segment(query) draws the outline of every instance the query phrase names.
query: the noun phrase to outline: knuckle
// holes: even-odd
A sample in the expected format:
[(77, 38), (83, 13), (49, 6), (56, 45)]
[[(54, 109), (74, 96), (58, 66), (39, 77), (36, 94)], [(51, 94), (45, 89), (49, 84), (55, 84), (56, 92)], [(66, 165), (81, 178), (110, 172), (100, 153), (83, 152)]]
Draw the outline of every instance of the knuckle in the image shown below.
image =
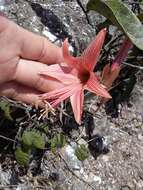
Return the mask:
[(42, 38), (42, 47), (39, 55), (39, 59), (38, 60), (40, 61), (44, 58), (46, 50), (46, 40), (43, 36)]

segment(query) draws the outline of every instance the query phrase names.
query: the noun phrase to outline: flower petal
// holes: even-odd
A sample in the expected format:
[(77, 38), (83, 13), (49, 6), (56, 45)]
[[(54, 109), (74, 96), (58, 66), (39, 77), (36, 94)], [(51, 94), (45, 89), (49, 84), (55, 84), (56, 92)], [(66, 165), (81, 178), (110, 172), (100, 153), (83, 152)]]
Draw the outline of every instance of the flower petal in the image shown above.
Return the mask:
[(101, 77), (104, 82), (105, 77), (106, 78), (109, 77), (110, 73), (110, 69), (111, 69), (110, 63), (109, 63), (105, 65), (102, 72), (102, 77)]
[(115, 58), (113, 62), (120, 65), (121, 63), (122, 65), (122, 63), (127, 57), (129, 51), (133, 46), (132, 42), (126, 37), (125, 38), (122, 45), (121, 46), (118, 53)]
[(70, 55), (69, 48), (69, 46), (68, 39), (65, 39), (64, 43), (63, 41), (63, 54), (64, 60), (68, 65), (68, 66), (72, 67), (76, 67), (77, 62), (77, 58)]
[(51, 106), (52, 105), (54, 107), (56, 106), (61, 102), (74, 94), (79, 90), (79, 87), (80, 89), (82, 85), (80, 84), (71, 84), (73, 85), (69, 85), (59, 89), (55, 90), (51, 92), (47, 93), (41, 95), (41, 98), (46, 100), (50, 102), (50, 103), (52, 102)]
[(110, 64), (105, 65), (105, 66), (102, 73), (102, 83), (106, 86), (107, 90), (111, 90), (110, 89), (113, 83), (119, 75), (121, 69), (121, 65), (119, 64), (114, 63), (114, 64), (110, 66)]
[(84, 96), (83, 90), (82, 88), (75, 93), (75, 94), (70, 97), (72, 107), (74, 115), (76, 122), (80, 124), (81, 120), (81, 118), (83, 110), (83, 106)]
[(71, 74), (69, 68), (65, 67), (61, 67), (59, 64), (55, 64), (55, 65), (48, 66), (46, 71), (40, 72), (39, 71), (39, 75), (43, 76), (44, 77), (50, 77), (54, 78), (58, 80), (64, 84), (69, 84), (79, 82), (78, 78)]
[(104, 87), (103, 85), (99, 83), (99, 82), (93, 72), (92, 74), (91, 72), (90, 77), (86, 85), (85, 89), (86, 89), (98, 95), (99, 96), (101, 96), (107, 98), (111, 98), (110, 94), (108, 92)]
[(94, 68), (98, 60), (100, 53), (101, 50), (104, 42), (106, 33), (106, 29), (102, 29), (97, 35), (95, 39), (91, 42), (87, 49), (85, 50), (81, 56), (82, 62), (89, 71), (93, 71)]
[(113, 83), (119, 75), (121, 69), (121, 65), (117, 64), (113, 64), (111, 67), (110, 74), (107, 78), (103, 83), (107, 88), (109, 90), (111, 87)]

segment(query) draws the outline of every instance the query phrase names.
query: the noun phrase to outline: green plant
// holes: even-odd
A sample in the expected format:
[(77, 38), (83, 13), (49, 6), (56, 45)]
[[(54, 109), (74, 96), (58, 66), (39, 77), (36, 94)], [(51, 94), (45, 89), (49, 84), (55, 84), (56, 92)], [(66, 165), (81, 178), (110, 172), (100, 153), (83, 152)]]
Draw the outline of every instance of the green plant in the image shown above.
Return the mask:
[(135, 15), (132, 10), (129, 9), (127, 5), (119, 0), (89, 0), (88, 4), (87, 5), (87, 10), (94, 10), (108, 19), (110, 22), (106, 22), (107, 24), (111, 24), (116, 25), (119, 29), (123, 31), (126, 36), (128, 36), (128, 37), (134, 45), (136, 45), (139, 49), (143, 50), (143, 27), (141, 21), (138, 19), (143, 17), (139, 16), (139, 18)]
[(3, 111), (4, 115), (5, 118), (12, 121), (13, 119), (11, 115), (11, 111), (10, 104), (7, 102), (3, 100), (1, 100), (0, 103), (0, 109)]
[(29, 162), (30, 162), (30, 158), (32, 151), (32, 150), (37, 149), (44, 149), (45, 145), (45, 141), (44, 134), (39, 132), (38, 130), (32, 129), (33, 130), (28, 130), (23, 133), (20, 140), (20, 144), (21, 146), (16, 148), (15, 155), (16, 159), (19, 164), (23, 166), (28, 166)]
[(24, 149), (31, 148), (43, 149), (45, 146), (45, 142), (44, 135), (42, 134), (39, 133), (41, 132), (34, 130), (30, 131), (25, 131), (22, 136), (21, 141), (24, 148)]
[[(46, 140), (45, 139), (45, 133), (49, 132), (48, 131), (48, 126), (46, 125), (40, 125), (38, 128), (38, 129), (25, 130), (19, 140), (20, 146), (17, 146), (15, 153), (15, 156), (17, 161), (20, 165), (25, 167), (29, 165), (30, 161), (31, 159), (32, 161), (32, 154), (33, 150), (44, 149), (45, 147)], [(64, 135), (65, 134), (60, 133), (59, 134), (55, 134), (52, 138), (48, 140), (48, 142), (50, 145), (52, 151), (54, 152), (57, 150), (55, 149), (62, 148), (66, 143), (66, 139)], [(43, 130), (43, 132), (40, 131)]]
[(15, 152), (15, 155), (16, 159), (19, 164), (19, 165), (27, 167), (25, 166), (28, 166), (30, 159), (30, 154), (26, 152), (25, 152), (19, 147), (18, 147)]
[(89, 151), (87, 147), (83, 144), (82, 144), (76, 148), (75, 153), (75, 154), (80, 161), (83, 161), (89, 157)]
[(66, 142), (66, 138), (65, 138), (64, 134), (60, 133), (59, 134), (55, 134), (53, 137), (53, 138), (50, 139), (49, 142), (51, 146), (51, 150), (54, 152), (55, 152), (57, 148), (61, 148), (65, 146)]

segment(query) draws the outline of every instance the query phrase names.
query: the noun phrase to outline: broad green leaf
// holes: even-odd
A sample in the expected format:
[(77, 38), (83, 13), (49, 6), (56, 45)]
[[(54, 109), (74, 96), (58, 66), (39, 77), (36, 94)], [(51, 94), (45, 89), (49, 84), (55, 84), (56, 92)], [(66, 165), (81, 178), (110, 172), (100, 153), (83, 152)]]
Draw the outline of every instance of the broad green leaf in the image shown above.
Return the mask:
[(87, 5), (87, 9), (90, 10), (94, 10), (101, 14), (111, 21), (112, 23), (116, 25), (121, 29), (122, 29), (132, 42), (135, 45), (140, 49), (143, 50), (143, 28), (142, 24), (135, 14), (123, 3), (119, 0), (90, 0)]
[(9, 120), (13, 120), (12, 116), (11, 118), (11, 113), (10, 104), (7, 102), (2, 100), (1, 102), (0, 100), (0, 109), (4, 112), (4, 116)]
[(88, 148), (85, 148), (87, 147), (83, 144), (82, 144), (76, 148), (75, 153), (75, 154), (80, 161), (83, 161), (89, 157), (89, 152)]
[(102, 15), (112, 22), (113, 24), (118, 25), (118, 23), (113, 13), (105, 2), (105, 0), (89, 0), (88, 4), (87, 5), (87, 10), (94, 10)]
[(23, 152), (21, 148), (17, 148), (17, 150), (15, 152), (15, 156), (18, 163), (22, 166), (28, 166), (29, 162), (29, 157), (30, 157), (28, 153)]
[(42, 135), (37, 131), (25, 131), (22, 136), (22, 142), (23, 146), (25, 145), (29, 147), (34, 148), (43, 149), (45, 146), (45, 140), (43, 135)]

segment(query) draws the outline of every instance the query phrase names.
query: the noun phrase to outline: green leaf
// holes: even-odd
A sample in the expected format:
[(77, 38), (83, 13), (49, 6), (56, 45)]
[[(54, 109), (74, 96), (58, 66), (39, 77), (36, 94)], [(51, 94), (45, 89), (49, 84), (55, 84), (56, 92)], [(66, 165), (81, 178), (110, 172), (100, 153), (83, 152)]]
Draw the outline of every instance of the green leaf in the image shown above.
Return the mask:
[(16, 152), (15, 150), (15, 155), (16, 159), (19, 164), (19, 165), (24, 166), (28, 166), (29, 162), (29, 157), (30, 157), (28, 153), (23, 152), (21, 148), (17, 148)]
[(33, 148), (43, 149), (45, 146), (45, 140), (43, 135), (42, 135), (37, 131), (25, 131), (22, 136), (22, 144), (27, 146)]
[(22, 144), (23, 144), (29, 147), (32, 147), (33, 143), (33, 139), (31, 138), (32, 134), (31, 136), (31, 131), (24, 131), (23, 136), (22, 134), (22, 138), (21, 141), (22, 139)]
[(0, 108), (4, 113), (4, 115), (7, 119), (12, 121), (14, 119), (11, 117), (11, 113), (10, 104), (7, 102), (2, 100), (1, 102), (0, 100)]
[(54, 136), (51, 140), (50, 138), (51, 149), (53, 152), (57, 149), (55, 148), (60, 148), (64, 147), (66, 143), (66, 139), (64, 135), (62, 133), (58, 134), (54, 135)]
[(104, 0), (89, 0), (88, 5), (87, 3), (87, 8), (88, 12), (90, 10), (94, 10), (102, 15), (112, 22), (113, 24), (118, 25), (118, 23), (115, 17), (114, 16), (114, 15), (108, 6), (105, 2)]
[(80, 161), (83, 161), (89, 157), (89, 152), (88, 148), (85, 148), (87, 147), (83, 144), (82, 144), (76, 148), (75, 153), (75, 154)]
[(114, 24), (124, 31), (126, 35), (127, 35), (134, 45), (136, 45), (139, 49), (143, 50), (143, 28), (142, 24), (135, 14), (123, 3), (119, 0), (90, 0), (87, 5), (87, 9), (90, 10), (94, 10), (101, 14), (111, 21)]

